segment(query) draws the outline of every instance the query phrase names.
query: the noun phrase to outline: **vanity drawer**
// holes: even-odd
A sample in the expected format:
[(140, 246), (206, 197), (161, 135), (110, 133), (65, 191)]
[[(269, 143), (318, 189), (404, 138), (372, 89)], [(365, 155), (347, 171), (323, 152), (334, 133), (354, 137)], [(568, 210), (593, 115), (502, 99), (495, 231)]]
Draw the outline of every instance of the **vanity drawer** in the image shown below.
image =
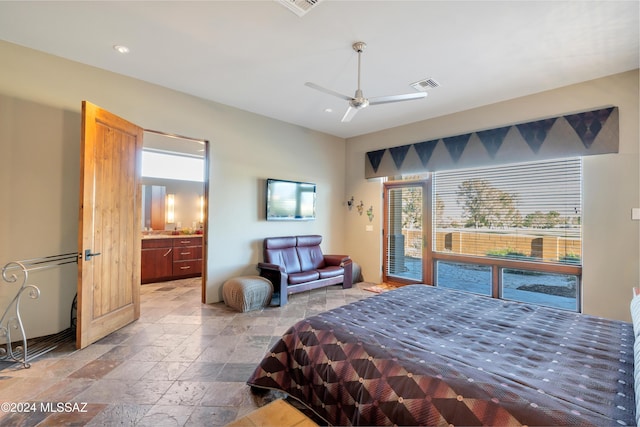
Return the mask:
[(181, 237), (177, 238), (173, 238), (173, 246), (175, 247), (190, 246), (202, 246), (202, 237)]
[(202, 270), (202, 260), (193, 260), (189, 261), (175, 261), (173, 264), (173, 276), (195, 275), (201, 274)]
[(187, 246), (183, 247), (174, 247), (173, 254), (173, 261), (194, 260), (198, 259), (202, 259), (202, 246)]

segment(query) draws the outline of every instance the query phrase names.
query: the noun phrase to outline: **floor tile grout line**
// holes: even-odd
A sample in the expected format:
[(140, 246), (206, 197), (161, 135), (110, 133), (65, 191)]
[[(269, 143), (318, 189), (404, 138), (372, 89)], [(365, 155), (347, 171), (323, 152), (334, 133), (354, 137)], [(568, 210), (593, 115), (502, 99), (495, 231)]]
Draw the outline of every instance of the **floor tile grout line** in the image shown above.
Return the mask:
[[(166, 407), (175, 412), (164, 414), (169, 419), (179, 419), (179, 425), (196, 425), (207, 415), (207, 424), (224, 425), (260, 406), (241, 377), (250, 375), (251, 366), (257, 366), (260, 360), (288, 323), (342, 304), (372, 295), (359, 289), (345, 290), (334, 287), (293, 295), (288, 307), (245, 313), (234, 312), (222, 303), (203, 306), (199, 301), (199, 280), (159, 292), (158, 288), (176, 285), (170, 282), (154, 285), (157, 289), (142, 287), (141, 292), (142, 317), (137, 323), (127, 326), (110, 338), (88, 347), (93, 350), (70, 351), (42, 358), (49, 364), (61, 363), (60, 367), (77, 363), (80, 367), (64, 375), (64, 370), (57, 373), (62, 376), (48, 379), (75, 400), (86, 397), (94, 407), (105, 407), (77, 424), (98, 425), (107, 421), (111, 424), (133, 419), (146, 420), (161, 423), (159, 411)], [(144, 389), (138, 397), (123, 391), (120, 401), (113, 396), (100, 397), (99, 388), (107, 384), (115, 388), (123, 383), (133, 386), (141, 381), (152, 387), (162, 387), (145, 395)], [(92, 371), (87, 366), (97, 360), (109, 360), (108, 357), (120, 357), (119, 363), (96, 379), (74, 378), (71, 374), (87, 367), (83, 375), (92, 376)], [(153, 331), (175, 332), (178, 348), (165, 353), (167, 346), (139, 345), (154, 340)], [(45, 384), (42, 379), (20, 376), (19, 372), (13, 370), (10, 374), (16, 385), (32, 383), (39, 400), (46, 400), (56, 396), (53, 390), (48, 396), (38, 389), (38, 382)], [(122, 373), (116, 371), (113, 376), (124, 375), (128, 369), (142, 368), (153, 362), (153, 366), (136, 380), (126, 381), (119, 378), (110, 379), (108, 374), (121, 367)], [(218, 370), (217, 374), (208, 376), (202, 381), (189, 381), (188, 378), (207, 366)], [(199, 382), (205, 394), (180, 388)], [(190, 329), (189, 323), (179, 323), (183, 329), (171, 326), (180, 320), (194, 322), (195, 328)], [(33, 369), (45, 368), (47, 363), (34, 363)], [(53, 421), (58, 414), (44, 414), (44, 423), (49, 417)], [(211, 327), (215, 334), (203, 334), (205, 327)], [(194, 294), (194, 303), (189, 302), (187, 294)], [(172, 338), (171, 332), (157, 337)], [(192, 349), (187, 349), (189, 339), (193, 341)], [(2, 401), (2, 385), (0, 380), (0, 401)], [(215, 343), (230, 344), (223, 348)], [(171, 405), (163, 405), (168, 402), (177, 402)], [(147, 348), (147, 353), (137, 347)], [(273, 329), (266, 328), (270, 322)], [(81, 384), (86, 388), (77, 389)], [(57, 388), (52, 385), (49, 390)]]

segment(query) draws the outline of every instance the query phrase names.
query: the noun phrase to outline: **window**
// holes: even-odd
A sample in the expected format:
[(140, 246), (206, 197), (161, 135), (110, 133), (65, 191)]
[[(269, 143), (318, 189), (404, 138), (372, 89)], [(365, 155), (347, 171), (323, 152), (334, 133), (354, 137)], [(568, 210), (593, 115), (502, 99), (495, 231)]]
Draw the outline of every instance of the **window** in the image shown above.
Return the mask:
[(435, 281), (438, 286), (470, 292), (488, 296), (492, 296), (492, 270), (491, 266), (485, 265), (477, 265), (469, 263), (451, 262), (437, 260), (435, 271), (436, 276)]
[(582, 253), (581, 246), (581, 159), (563, 159), (559, 160), (468, 170), (436, 172), (432, 176), (433, 194), (431, 208), (433, 212), (432, 247), (435, 285), (461, 289), (502, 298), (535, 303), (578, 311)]
[(142, 154), (142, 176), (145, 177), (189, 181), (200, 182), (204, 182), (204, 158), (177, 153), (158, 150), (143, 149)]

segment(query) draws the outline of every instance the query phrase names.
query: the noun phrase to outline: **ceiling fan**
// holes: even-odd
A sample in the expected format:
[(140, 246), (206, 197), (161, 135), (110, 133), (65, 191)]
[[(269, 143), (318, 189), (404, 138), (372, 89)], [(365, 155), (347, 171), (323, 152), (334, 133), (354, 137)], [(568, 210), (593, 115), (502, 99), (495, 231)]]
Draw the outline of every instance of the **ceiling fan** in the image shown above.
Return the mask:
[(354, 97), (348, 96), (323, 87), (311, 82), (306, 82), (305, 85), (312, 88), (336, 97), (349, 101), (349, 106), (341, 121), (344, 122), (349, 122), (359, 110), (365, 108), (370, 105), (375, 105), (423, 98), (427, 96), (426, 92), (411, 93), (378, 97), (368, 99), (364, 97), (360, 85), (361, 54), (366, 47), (366, 43), (362, 42), (356, 42), (351, 46), (358, 54), (358, 71), (357, 88)]

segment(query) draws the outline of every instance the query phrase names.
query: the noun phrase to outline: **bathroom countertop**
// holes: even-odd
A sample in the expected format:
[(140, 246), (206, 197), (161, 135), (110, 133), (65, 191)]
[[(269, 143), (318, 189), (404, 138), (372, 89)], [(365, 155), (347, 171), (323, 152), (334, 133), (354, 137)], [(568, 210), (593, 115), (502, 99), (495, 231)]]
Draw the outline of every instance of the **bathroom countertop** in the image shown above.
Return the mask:
[(203, 237), (203, 235), (201, 234), (179, 234), (175, 235), (169, 234), (149, 234), (147, 235), (142, 235), (142, 239), (151, 239), (172, 238), (186, 238), (199, 237)]

